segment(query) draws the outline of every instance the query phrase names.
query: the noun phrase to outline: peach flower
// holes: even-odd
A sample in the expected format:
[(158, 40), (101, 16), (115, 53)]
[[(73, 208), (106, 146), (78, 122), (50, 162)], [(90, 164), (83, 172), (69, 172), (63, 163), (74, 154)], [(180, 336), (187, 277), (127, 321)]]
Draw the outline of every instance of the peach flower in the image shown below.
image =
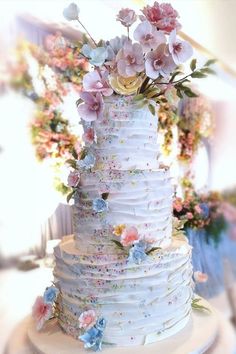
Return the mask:
[(49, 320), (52, 315), (52, 305), (44, 302), (44, 300), (42, 296), (38, 296), (33, 306), (32, 313), (32, 315), (36, 323), (36, 327), (38, 331), (41, 330), (44, 324), (47, 320)]
[(194, 278), (195, 282), (199, 283), (203, 283), (207, 282), (208, 278), (208, 275), (205, 273), (200, 272), (202, 271), (195, 271), (194, 274)]
[(117, 236), (121, 236), (123, 232), (126, 227), (124, 224), (119, 224), (121, 225), (114, 226), (113, 230), (113, 234)]
[(88, 128), (84, 133), (82, 137), (84, 141), (85, 142), (89, 144), (92, 144), (94, 142), (94, 138), (95, 134), (94, 133), (94, 129), (92, 128)]
[(87, 330), (94, 326), (97, 320), (97, 316), (95, 311), (93, 310), (89, 310), (82, 313), (79, 318), (79, 327)]
[(138, 230), (134, 227), (129, 227), (124, 229), (121, 235), (121, 244), (126, 247), (127, 246), (132, 246), (135, 242), (139, 240), (140, 236), (139, 238)]

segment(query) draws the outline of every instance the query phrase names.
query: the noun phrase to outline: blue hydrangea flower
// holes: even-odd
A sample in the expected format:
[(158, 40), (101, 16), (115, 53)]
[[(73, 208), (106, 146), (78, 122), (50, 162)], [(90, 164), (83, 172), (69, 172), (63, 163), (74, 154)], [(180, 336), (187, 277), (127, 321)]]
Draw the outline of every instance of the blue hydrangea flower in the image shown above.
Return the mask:
[(81, 51), (89, 60), (90, 64), (91, 64), (95, 66), (102, 66), (107, 58), (108, 54), (107, 49), (104, 47), (98, 47), (94, 49), (90, 45), (86, 44), (82, 47)]
[(47, 288), (46, 289), (43, 296), (44, 300), (45, 303), (49, 303), (52, 304), (56, 299), (59, 292), (59, 291), (56, 287), (52, 286)]
[(93, 210), (98, 213), (101, 212), (107, 211), (108, 207), (108, 202), (101, 198), (97, 198), (93, 200)]
[(101, 351), (102, 347), (102, 341), (106, 324), (106, 320), (103, 318), (99, 318), (101, 319), (98, 319), (95, 325), (86, 332), (83, 335), (79, 336), (79, 339), (84, 342), (84, 346), (86, 349), (91, 348), (95, 351)]
[(207, 219), (209, 216), (209, 208), (208, 204), (204, 203), (200, 203), (199, 205), (202, 211), (202, 214), (205, 219)]
[(129, 252), (129, 256), (128, 261), (133, 262), (131, 263), (139, 264), (145, 260), (147, 256), (145, 252), (146, 248), (146, 244), (144, 242), (140, 241), (139, 242), (134, 244), (130, 249)]
[(96, 160), (95, 156), (91, 154), (87, 154), (84, 158), (84, 159), (78, 161), (77, 164), (79, 168), (83, 168), (87, 170), (94, 167)]

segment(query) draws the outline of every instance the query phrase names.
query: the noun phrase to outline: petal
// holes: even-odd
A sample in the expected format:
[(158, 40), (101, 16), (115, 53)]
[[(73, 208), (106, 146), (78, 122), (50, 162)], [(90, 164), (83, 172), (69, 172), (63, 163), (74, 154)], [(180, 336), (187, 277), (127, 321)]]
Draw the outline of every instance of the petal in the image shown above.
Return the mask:
[(97, 118), (97, 112), (89, 109), (88, 105), (86, 104), (82, 104), (78, 107), (78, 111), (79, 115), (81, 118), (82, 119), (86, 121), (95, 121)]

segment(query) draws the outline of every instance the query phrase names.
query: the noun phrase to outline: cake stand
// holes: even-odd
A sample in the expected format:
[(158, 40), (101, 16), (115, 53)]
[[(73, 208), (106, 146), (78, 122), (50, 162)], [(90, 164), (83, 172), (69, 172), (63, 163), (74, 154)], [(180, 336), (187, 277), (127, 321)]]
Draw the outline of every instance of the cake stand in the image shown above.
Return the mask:
[[(205, 353), (213, 344), (217, 336), (219, 328), (219, 316), (217, 311), (206, 301), (202, 299), (201, 304), (209, 308), (210, 312), (205, 312), (193, 311), (191, 319), (184, 329), (169, 338), (145, 346), (123, 347), (119, 347), (103, 346), (103, 352), (109, 354), (133, 354), (135, 349), (135, 354), (161, 354), (165, 353), (172, 354), (198, 354)], [(41, 332), (36, 331), (32, 318), (29, 316), (22, 322), (22, 329), (28, 338), (27, 345), (24, 350), (14, 350), (13, 346), (9, 346), (7, 353), (10, 354), (16, 354), (20, 353), (25, 354), (56, 354), (87, 354), (92, 351), (84, 350), (82, 343), (63, 333), (56, 320), (50, 320)], [(19, 342), (17, 346), (17, 349), (19, 348)]]

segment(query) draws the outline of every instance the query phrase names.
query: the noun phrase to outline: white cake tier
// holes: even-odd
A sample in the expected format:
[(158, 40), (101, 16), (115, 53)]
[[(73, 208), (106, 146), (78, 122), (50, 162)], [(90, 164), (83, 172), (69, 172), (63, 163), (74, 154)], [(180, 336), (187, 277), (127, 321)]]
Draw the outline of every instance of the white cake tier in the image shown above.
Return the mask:
[(163, 339), (179, 331), (188, 321), (191, 310), (191, 304), (193, 292), (192, 285), (191, 248), (185, 239), (175, 239), (170, 247), (147, 257), (140, 265), (132, 264), (127, 261), (127, 256), (121, 251), (116, 254), (81, 256), (79, 251), (75, 246), (73, 238), (67, 236), (55, 250), (56, 262), (54, 273), (57, 284), (60, 290), (59, 305), (59, 323), (66, 333), (71, 334), (77, 339), (81, 332), (78, 320), (81, 313), (87, 310), (92, 309), (107, 320), (107, 324), (104, 336), (104, 342), (112, 343), (121, 346), (142, 345)]
[(141, 108), (129, 98), (118, 96), (113, 96), (105, 99), (103, 118), (94, 122), (94, 128), (97, 139), (97, 143), (92, 145), (96, 159), (96, 169), (116, 169), (120, 170), (141, 169), (156, 169), (158, 166), (159, 146), (157, 142), (157, 129), (158, 121), (157, 116), (153, 116), (146, 106)]
[[(133, 170), (129, 171), (109, 170), (81, 173), (81, 178), (77, 196), (75, 196), (75, 203), (73, 212), (74, 216), (74, 232), (77, 246), (82, 254), (93, 253), (107, 253), (111, 254), (117, 252), (117, 248), (111, 240), (118, 239), (112, 232), (115, 225), (123, 224), (136, 227), (141, 238), (150, 243), (152, 247), (166, 247), (171, 243), (172, 227), (172, 189), (168, 170), (160, 169), (155, 171), (149, 171)], [(94, 199), (101, 198), (101, 194), (105, 192), (109, 193), (107, 200), (108, 206), (108, 210), (101, 213), (94, 212), (92, 203)]]

